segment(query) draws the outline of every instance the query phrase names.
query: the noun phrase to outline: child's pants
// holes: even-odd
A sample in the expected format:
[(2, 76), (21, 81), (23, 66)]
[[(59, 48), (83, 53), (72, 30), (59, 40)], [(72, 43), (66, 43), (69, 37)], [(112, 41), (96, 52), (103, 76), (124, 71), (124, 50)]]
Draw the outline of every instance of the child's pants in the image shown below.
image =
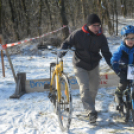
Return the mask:
[(117, 88), (115, 92), (115, 101), (119, 104), (123, 102), (122, 98), (122, 94), (123, 92), (126, 88), (129, 82), (127, 79), (127, 72), (121, 72), (120, 77), (120, 81)]

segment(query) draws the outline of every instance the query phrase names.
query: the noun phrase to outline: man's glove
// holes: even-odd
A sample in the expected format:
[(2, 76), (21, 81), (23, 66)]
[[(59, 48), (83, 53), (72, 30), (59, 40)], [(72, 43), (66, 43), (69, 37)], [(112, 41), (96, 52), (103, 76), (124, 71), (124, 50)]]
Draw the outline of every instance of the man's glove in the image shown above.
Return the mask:
[(61, 58), (65, 55), (64, 52), (58, 52), (58, 57)]
[[(69, 45), (67, 44), (63, 44), (63, 46), (59, 49), (65, 50), (69, 48)], [(58, 52), (58, 57), (61, 58), (67, 53), (65, 52)]]
[(120, 73), (119, 67), (119, 63), (113, 63), (112, 66), (113, 69), (118, 76), (119, 71)]

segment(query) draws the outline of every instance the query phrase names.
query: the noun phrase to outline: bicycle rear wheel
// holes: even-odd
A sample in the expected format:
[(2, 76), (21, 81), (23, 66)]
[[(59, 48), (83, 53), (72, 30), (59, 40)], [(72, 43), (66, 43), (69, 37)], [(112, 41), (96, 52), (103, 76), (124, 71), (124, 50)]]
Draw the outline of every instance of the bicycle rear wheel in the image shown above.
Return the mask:
[(68, 78), (65, 74), (61, 74), (63, 75), (61, 76), (59, 81), (61, 92), (61, 98), (59, 102), (58, 100), (58, 96), (59, 98), (58, 93), (60, 91), (57, 91), (56, 86), (56, 82), (53, 82), (53, 86), (52, 84), (54, 91), (53, 89), (54, 93), (53, 91), (54, 94), (52, 95), (56, 97), (53, 97), (53, 102), (55, 109), (55, 111), (57, 115), (59, 124), (62, 131), (68, 131), (70, 126), (71, 121), (72, 109), (72, 100), (70, 91), (70, 87), (69, 83)]

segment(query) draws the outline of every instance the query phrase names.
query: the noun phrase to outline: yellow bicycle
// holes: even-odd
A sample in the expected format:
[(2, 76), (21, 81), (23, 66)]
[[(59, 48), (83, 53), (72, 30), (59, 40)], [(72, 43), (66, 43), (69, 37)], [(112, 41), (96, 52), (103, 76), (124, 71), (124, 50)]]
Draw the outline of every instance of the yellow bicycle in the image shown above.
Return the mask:
[[(55, 108), (55, 111), (58, 117), (58, 121), (61, 129), (63, 131), (68, 131), (70, 126), (71, 121), (72, 109), (72, 103), (71, 90), (68, 76), (64, 73), (63, 68), (63, 59), (61, 58), (59, 59), (57, 54), (56, 62), (54, 63), (50, 63), (50, 90), (49, 97)], [(69, 50), (54, 50), (54, 49), (50, 51), (56, 54), (60, 51), (64, 52)]]

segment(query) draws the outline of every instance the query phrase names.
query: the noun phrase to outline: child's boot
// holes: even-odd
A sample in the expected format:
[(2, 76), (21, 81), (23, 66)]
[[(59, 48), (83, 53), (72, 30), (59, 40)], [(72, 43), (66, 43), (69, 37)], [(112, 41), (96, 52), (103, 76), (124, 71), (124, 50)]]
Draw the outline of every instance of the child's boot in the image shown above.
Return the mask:
[(120, 91), (118, 87), (115, 92), (115, 102), (119, 104), (118, 105), (116, 108), (117, 110), (121, 110), (122, 108), (123, 99), (122, 98), (122, 92), (121, 89)]
[(115, 102), (117, 102), (119, 104), (123, 102), (122, 95), (122, 91), (118, 90), (120, 89), (118, 87), (115, 92)]

